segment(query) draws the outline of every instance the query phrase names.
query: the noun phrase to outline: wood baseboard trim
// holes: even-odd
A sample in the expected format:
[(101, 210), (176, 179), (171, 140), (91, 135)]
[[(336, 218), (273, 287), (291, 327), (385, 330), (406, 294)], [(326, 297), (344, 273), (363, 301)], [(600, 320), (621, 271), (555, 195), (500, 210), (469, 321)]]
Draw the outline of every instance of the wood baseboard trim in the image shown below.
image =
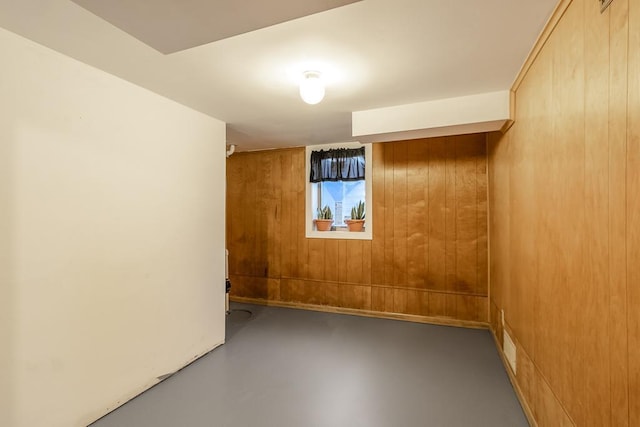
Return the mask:
[(489, 329), (489, 324), (485, 322), (471, 321), (416, 315), (397, 313), (390, 313), (367, 310), (348, 308), (329, 306), (299, 303), (269, 300), (234, 296), (230, 296), (230, 301), (243, 303), (288, 308), (299, 309), (332, 313), (354, 315), (366, 317), (379, 318), (437, 325), (478, 329)]
[(538, 427), (537, 421), (535, 419), (532, 411), (528, 404), (513, 372), (503, 352), (500, 344), (493, 328), (489, 328), (493, 337), (499, 355), (504, 366), (510, 381), (527, 419), (531, 427)]
[[(504, 134), (513, 126), (514, 122), (514, 120), (507, 120), (500, 130), (501, 133)], [(515, 116), (516, 115), (512, 116), (515, 117)]]

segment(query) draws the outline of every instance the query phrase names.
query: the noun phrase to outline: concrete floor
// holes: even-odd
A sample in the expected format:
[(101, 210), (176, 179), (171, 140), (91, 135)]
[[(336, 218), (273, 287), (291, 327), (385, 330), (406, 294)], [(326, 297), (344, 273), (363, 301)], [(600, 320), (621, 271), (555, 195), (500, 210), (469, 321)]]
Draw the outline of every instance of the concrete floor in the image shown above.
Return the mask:
[(243, 311), (234, 311), (227, 317), (227, 343), (95, 423), (92, 427), (247, 427), (251, 426), (296, 427), (352, 427), (477, 426), (506, 427), (529, 426), (500, 360), (491, 335), (487, 330), (475, 330), (280, 308), (234, 304), (232, 308), (249, 310), (254, 314), (250, 317)]

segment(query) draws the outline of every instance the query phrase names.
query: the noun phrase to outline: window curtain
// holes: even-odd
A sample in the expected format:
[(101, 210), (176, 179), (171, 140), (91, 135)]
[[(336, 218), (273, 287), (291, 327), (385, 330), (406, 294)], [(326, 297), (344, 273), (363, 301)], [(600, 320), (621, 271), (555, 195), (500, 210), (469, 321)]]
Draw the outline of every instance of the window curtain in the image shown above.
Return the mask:
[(356, 181), (365, 179), (365, 147), (354, 149), (348, 149), (344, 148), (315, 151), (311, 152), (311, 163), (310, 182), (314, 183), (326, 181)]

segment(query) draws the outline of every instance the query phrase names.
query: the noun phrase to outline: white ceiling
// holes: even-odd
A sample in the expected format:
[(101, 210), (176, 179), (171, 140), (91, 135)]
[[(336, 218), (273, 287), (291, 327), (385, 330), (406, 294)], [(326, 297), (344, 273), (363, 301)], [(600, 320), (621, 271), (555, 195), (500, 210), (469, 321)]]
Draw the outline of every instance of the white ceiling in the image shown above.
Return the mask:
[(349, 4), (360, 0), (308, 0), (302, 1), (280, 0), (178, 0), (108, 0), (71, 0), (97, 15), (152, 47), (165, 54), (179, 51), (263, 28)]
[[(227, 143), (234, 143), (242, 150), (295, 146), (351, 140), (351, 112), (509, 89), (521, 66), (558, 0), (366, 0), (195, 47), (165, 55), (69, 0), (1, 0), (0, 5), (0, 26), (228, 123)], [(302, 72), (309, 69), (322, 71), (327, 82), (327, 92), (324, 102), (314, 106), (304, 104), (299, 98), (297, 83)], [(133, 20), (129, 29), (144, 25)], [(293, 5), (301, 0), (283, 0)]]

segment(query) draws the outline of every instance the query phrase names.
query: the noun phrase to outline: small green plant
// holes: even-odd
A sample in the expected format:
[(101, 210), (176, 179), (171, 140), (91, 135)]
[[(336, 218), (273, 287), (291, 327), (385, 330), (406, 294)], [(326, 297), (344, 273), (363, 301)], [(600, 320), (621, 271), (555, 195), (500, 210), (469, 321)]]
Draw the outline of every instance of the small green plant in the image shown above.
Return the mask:
[(318, 208), (317, 211), (317, 219), (322, 219), (329, 220), (333, 219), (333, 215), (331, 210), (329, 206), (327, 205), (322, 208)]
[(352, 206), (351, 215), (351, 219), (354, 220), (361, 220), (365, 218), (365, 205), (363, 201), (359, 201), (357, 205), (353, 207)]

